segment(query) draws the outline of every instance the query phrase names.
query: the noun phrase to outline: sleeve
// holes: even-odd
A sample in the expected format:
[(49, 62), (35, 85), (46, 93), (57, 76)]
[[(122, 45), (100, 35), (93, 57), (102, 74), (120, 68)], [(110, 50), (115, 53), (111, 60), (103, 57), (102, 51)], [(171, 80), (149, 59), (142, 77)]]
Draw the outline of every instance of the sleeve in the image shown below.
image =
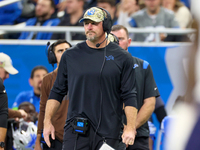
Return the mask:
[(67, 61), (67, 51), (65, 51), (62, 56), (61, 59), (58, 70), (57, 76), (52, 89), (51, 90), (49, 97), (49, 99), (54, 99), (60, 102), (62, 101), (64, 96), (67, 95), (68, 89), (68, 85), (67, 64), (66, 59)]
[(22, 116), (20, 112), (16, 110), (8, 109), (8, 118), (17, 118), (15, 117), (21, 118)]
[(145, 87), (144, 85), (145, 89), (144, 94), (144, 99), (151, 97), (156, 97), (160, 96), (160, 94), (157, 87), (156, 83), (154, 79), (153, 73), (150, 65), (147, 61), (144, 61), (143, 64), (143, 69), (145, 69)]
[(137, 108), (137, 102), (136, 93), (137, 95), (136, 89), (135, 72), (135, 70), (133, 68), (133, 60), (131, 54), (128, 54), (128, 58), (125, 60), (124, 65), (122, 72), (121, 83), (121, 98), (123, 99), (125, 106), (132, 106)]
[(7, 124), (8, 110), (8, 102), (7, 93), (0, 93), (0, 119), (1, 117), (0, 122), (0, 127), (7, 128)]
[(117, 24), (124, 25), (122, 26), (129, 27), (136, 27), (136, 23), (134, 19), (133, 18), (128, 16), (128, 13), (121, 11), (120, 10), (119, 16), (117, 22)]
[(190, 25), (192, 21), (192, 17), (191, 14), (187, 8), (183, 6), (184, 7), (180, 7), (177, 12), (176, 17), (177, 21), (178, 21), (181, 28), (186, 28)]
[(49, 86), (51, 85), (48, 85), (49, 81), (47, 78), (47, 77), (48, 76), (44, 77), (42, 82), (41, 89), (40, 104), (40, 109), (38, 123), (38, 127), (37, 134), (41, 134), (41, 132), (43, 128), (44, 125), (43, 124), (45, 114), (46, 102), (47, 102), (50, 91), (50, 87)]

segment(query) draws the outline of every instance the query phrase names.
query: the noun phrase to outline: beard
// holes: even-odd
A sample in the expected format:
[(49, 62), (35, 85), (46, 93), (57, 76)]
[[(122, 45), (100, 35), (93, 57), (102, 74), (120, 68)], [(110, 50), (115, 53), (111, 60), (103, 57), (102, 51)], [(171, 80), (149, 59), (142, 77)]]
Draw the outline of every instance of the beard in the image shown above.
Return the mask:
[(40, 19), (40, 20), (44, 20), (44, 17), (45, 19), (47, 15), (48, 17), (48, 12), (46, 12), (42, 14), (37, 14), (36, 12), (36, 17)]
[(95, 42), (97, 40), (97, 36), (96, 35), (90, 36), (89, 34), (93, 32), (94, 33), (96, 33), (92, 31), (88, 31), (86, 34), (87, 41), (88, 40), (92, 42)]

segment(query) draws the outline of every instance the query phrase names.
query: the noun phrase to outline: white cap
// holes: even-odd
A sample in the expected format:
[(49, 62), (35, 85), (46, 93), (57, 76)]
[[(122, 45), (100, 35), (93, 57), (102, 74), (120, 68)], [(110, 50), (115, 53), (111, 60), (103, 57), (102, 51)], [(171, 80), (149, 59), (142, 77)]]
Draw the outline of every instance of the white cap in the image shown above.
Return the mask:
[(18, 70), (17, 70), (13, 67), (11, 58), (6, 54), (1, 52), (0, 55), (0, 67), (4, 68), (8, 73), (13, 75), (18, 73)]

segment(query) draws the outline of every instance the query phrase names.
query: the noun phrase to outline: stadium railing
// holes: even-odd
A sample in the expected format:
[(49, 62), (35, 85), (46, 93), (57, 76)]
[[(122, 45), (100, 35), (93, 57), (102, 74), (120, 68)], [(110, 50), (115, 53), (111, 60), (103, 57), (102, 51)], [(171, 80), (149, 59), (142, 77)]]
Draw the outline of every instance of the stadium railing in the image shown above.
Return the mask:
[[(84, 28), (82, 27), (63, 27), (53, 26), (48, 27), (28, 26), (0, 26), (0, 31), (2, 31), (5, 33), (14, 33), (26, 31), (29, 32), (33, 31), (34, 32), (46, 32), (61, 33), (65, 33), (65, 39), (74, 45), (75, 44), (81, 41), (78, 41), (72, 40), (71, 35), (71, 33), (83, 33), (84, 35)], [(177, 35), (191, 35), (189, 36), (196, 34), (196, 30), (194, 29), (175, 29), (171, 28), (159, 29), (155, 29), (135, 28), (128, 28), (129, 33), (152, 33), (156, 34), (156, 38), (155, 42), (136, 42), (132, 41), (131, 45), (146, 46), (160, 46), (164, 45), (165, 46), (174, 44), (174, 42), (161, 42), (159, 34), (162, 33)], [(20, 43), (27, 44), (39, 44), (43, 45), (46, 44), (47, 40), (16, 40), (4, 39), (0, 39), (0, 43), (3, 44), (7, 44), (11, 43), (20, 44)], [(181, 42), (181, 44), (187, 44), (187, 42)], [(26, 41), (25, 43), (23, 42)]]

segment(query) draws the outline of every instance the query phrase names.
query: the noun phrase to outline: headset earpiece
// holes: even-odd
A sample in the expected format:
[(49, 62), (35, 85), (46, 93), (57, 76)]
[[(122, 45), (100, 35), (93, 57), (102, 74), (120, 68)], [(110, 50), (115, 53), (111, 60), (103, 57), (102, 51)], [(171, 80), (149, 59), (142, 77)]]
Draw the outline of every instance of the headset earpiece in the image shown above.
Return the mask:
[(107, 34), (109, 34), (111, 30), (112, 24), (112, 20), (111, 16), (109, 12), (103, 8), (99, 7), (96, 7), (102, 10), (106, 15), (104, 17), (103, 25), (103, 29), (106, 33), (107, 31)]
[(48, 51), (48, 57), (47, 55), (49, 64), (53, 64), (52, 65), (58, 62), (57, 61), (53, 48), (54, 50), (54, 42), (53, 44), (49, 46)]

